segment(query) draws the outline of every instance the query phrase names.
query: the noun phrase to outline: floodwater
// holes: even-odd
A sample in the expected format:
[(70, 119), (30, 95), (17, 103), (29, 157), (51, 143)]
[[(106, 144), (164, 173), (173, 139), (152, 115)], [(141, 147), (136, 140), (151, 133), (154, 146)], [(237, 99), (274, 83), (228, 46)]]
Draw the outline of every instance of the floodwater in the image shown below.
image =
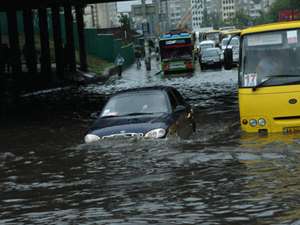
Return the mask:
[[(244, 134), (240, 131), (237, 96), (237, 71), (210, 70), (182, 76), (164, 76), (158, 73), (158, 65), (152, 64), (152, 71), (136, 70), (134, 66), (125, 71), (121, 78), (113, 77), (104, 84), (96, 84), (78, 88), (57, 89), (50, 92), (41, 92), (25, 96), (19, 106), (17, 111), (0, 124), (0, 224), (108, 224), (112, 225), (183, 224), (287, 224), (296, 225), (300, 224), (300, 146), (300, 136), (270, 135), (266, 137)], [(153, 85), (171, 85), (177, 88), (194, 108), (196, 113), (197, 131), (189, 140), (172, 139), (168, 140), (142, 140), (138, 139), (120, 140), (108, 140), (94, 144), (83, 144), (83, 135), (93, 120), (93, 114), (100, 110), (111, 93), (128, 88)]]

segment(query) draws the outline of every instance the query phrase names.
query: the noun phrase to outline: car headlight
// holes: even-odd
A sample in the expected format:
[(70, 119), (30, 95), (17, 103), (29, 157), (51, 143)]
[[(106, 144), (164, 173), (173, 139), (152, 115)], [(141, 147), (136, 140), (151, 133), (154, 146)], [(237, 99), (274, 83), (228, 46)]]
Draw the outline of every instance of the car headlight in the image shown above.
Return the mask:
[(161, 138), (165, 136), (166, 132), (166, 130), (162, 128), (157, 128), (159, 129), (155, 129), (150, 131), (145, 134), (145, 137), (148, 138)]
[(100, 140), (100, 137), (96, 135), (92, 134), (87, 134), (84, 138), (85, 143), (90, 143), (95, 142)]
[(258, 124), (261, 126), (265, 126), (266, 124), (266, 120), (262, 118), (261, 117), (258, 121)]
[(257, 120), (255, 119), (250, 119), (249, 122), (250, 126), (254, 127), (257, 126)]

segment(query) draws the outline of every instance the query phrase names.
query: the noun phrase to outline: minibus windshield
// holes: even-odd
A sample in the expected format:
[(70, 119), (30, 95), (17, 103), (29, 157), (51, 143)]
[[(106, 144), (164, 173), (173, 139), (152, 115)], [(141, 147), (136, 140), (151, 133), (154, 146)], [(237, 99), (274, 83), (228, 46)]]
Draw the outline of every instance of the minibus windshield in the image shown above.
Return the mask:
[(300, 66), (299, 62), (300, 58), (300, 33), (298, 29), (296, 30), (288, 30), (254, 34), (244, 36), (242, 46), (242, 57), (240, 70), (239, 83), (240, 87), (256, 87), (271, 86), (286, 85), (300, 83)]

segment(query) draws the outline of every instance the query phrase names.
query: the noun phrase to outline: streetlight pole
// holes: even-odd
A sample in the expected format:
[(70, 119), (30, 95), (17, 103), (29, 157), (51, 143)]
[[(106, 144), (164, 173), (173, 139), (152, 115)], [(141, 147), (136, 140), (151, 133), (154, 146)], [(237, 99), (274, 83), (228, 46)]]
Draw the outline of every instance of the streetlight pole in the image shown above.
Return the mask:
[(149, 71), (151, 70), (151, 58), (149, 52), (148, 31), (148, 26), (146, 14), (146, 7), (145, 0), (142, 0), (142, 10), (143, 22), (144, 42), (145, 58), (145, 62), (146, 70)]

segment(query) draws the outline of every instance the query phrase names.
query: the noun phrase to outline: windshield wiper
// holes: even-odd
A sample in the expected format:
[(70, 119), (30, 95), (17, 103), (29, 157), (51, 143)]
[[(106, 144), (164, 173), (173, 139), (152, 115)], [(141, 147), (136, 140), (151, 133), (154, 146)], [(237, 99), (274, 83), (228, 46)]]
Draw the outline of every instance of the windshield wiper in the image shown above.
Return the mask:
[(107, 118), (118, 117), (120, 115), (109, 115), (105, 116), (101, 116), (100, 118)]
[(132, 113), (121, 115), (122, 116), (130, 116), (143, 115), (147, 115), (152, 114), (154, 113), (140, 112), (135, 112), (137, 113)]
[[(273, 78), (278, 78), (293, 77), (300, 77), (300, 75), (270, 75), (272, 76), (267, 76), (268, 78), (257, 85), (253, 87), (252, 88), (253, 91), (256, 91), (256, 89), (261, 87), (265, 85), (264, 84), (271, 80), (275, 79)], [(295, 81), (297, 82), (293, 82), (283, 83), (284, 84), (289, 84), (296, 83), (300, 82), (300, 81)]]

